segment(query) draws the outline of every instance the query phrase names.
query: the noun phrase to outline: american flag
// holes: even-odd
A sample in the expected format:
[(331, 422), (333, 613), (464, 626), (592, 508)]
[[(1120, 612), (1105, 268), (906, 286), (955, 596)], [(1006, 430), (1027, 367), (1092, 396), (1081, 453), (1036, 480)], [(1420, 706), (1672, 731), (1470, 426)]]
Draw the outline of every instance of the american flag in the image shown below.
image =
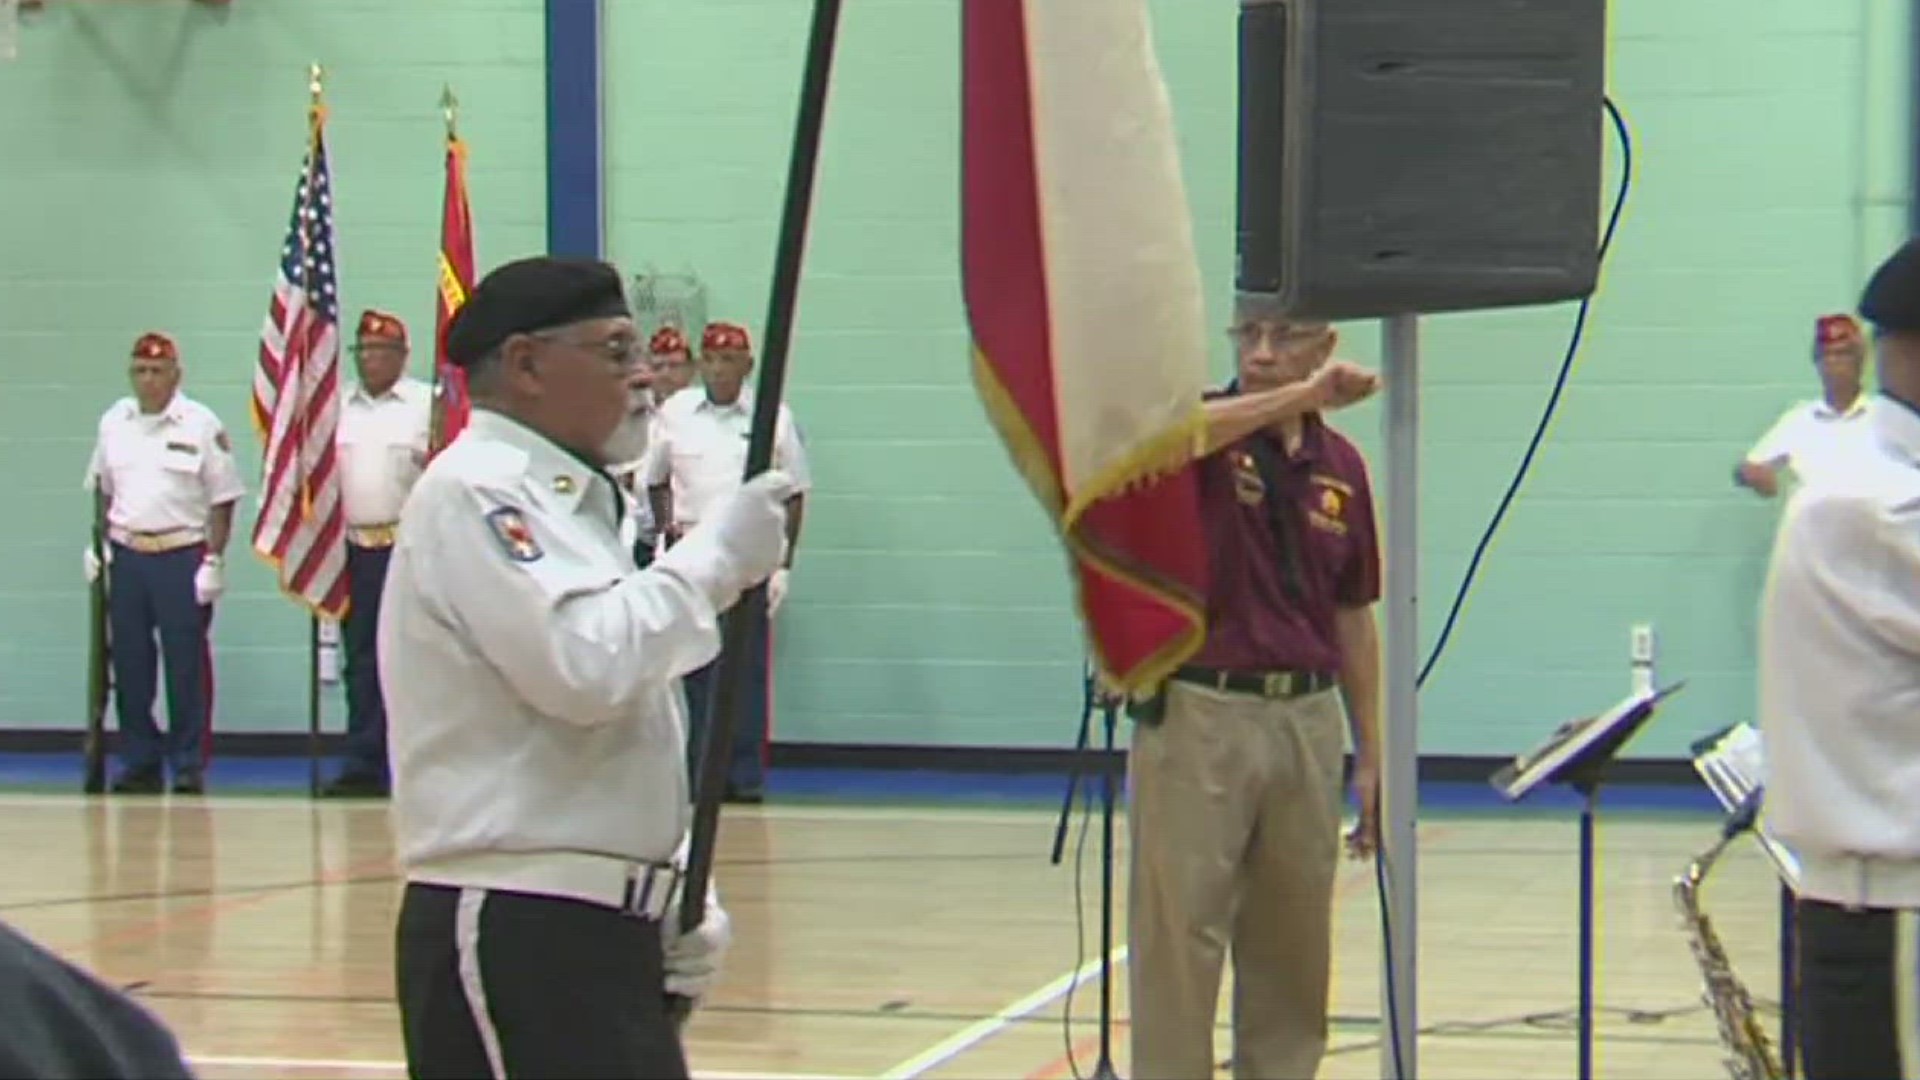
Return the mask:
[(323, 124), (316, 116), (263, 332), (251, 406), (264, 445), (261, 510), (253, 533), (254, 550), (276, 566), (282, 591), (320, 616), (342, 619), (348, 604), (344, 518), (335, 444), (340, 412), (341, 351), (331, 187)]

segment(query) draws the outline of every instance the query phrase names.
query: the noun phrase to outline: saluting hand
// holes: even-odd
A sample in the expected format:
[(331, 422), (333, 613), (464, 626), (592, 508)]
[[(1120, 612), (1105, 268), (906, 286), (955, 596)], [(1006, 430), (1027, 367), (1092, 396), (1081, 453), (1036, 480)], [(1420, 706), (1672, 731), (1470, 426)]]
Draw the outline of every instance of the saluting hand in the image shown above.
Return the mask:
[(1308, 382), (1321, 409), (1343, 408), (1367, 399), (1380, 389), (1381, 381), (1377, 374), (1348, 361), (1335, 359), (1325, 363), (1310, 376)]

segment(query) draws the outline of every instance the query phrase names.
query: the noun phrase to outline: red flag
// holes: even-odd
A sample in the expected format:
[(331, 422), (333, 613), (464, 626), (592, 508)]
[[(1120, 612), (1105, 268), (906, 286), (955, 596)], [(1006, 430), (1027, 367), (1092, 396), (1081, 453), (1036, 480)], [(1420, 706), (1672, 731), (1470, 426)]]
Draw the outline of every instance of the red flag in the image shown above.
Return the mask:
[(437, 297), (434, 432), (430, 443), (435, 453), (454, 439), (467, 424), (471, 408), (464, 372), (447, 361), (446, 336), (451, 319), (473, 289), (475, 276), (472, 229), (465, 177), (466, 144), (450, 131), (445, 156), (445, 183)]
[(1056, 523), (1070, 556), (1081, 614), (1096, 667), (1115, 690), (1136, 691), (1162, 680), (1204, 643), (1207, 565), (1193, 462), (1202, 445), (1207, 353), (1204, 301), (1169, 103), (1153, 52), (1144, 0), (966, 0), (964, 30), (963, 263), (965, 297), (975, 348), (972, 373), (987, 412), (1022, 475)]
[(340, 413), (341, 350), (331, 177), (324, 136), (324, 109), (314, 106), (309, 143), (263, 329), (252, 395), (252, 411), (263, 442), (263, 494), (252, 538), (254, 550), (277, 568), (280, 586), (285, 593), (321, 617), (343, 618), (348, 605), (344, 516), (335, 442)]

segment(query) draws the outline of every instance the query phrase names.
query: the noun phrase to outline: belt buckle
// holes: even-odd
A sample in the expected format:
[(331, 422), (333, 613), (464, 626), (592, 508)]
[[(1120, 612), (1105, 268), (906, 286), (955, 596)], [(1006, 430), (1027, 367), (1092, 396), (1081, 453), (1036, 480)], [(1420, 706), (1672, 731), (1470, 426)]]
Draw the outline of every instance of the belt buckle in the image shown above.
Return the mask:
[(668, 907), (679, 890), (682, 871), (676, 866), (669, 864), (648, 863), (631, 866), (628, 872), (623, 907), (625, 913), (649, 922), (659, 922), (664, 918)]
[(1263, 675), (1262, 686), (1262, 695), (1267, 698), (1279, 698), (1291, 696), (1293, 684), (1293, 672), (1270, 672)]

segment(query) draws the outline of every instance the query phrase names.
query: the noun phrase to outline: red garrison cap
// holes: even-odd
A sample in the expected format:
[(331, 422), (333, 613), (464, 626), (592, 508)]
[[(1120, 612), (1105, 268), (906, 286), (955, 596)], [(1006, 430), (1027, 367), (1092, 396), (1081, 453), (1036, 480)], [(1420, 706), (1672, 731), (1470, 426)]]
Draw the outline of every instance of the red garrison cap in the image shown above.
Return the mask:
[(391, 341), (403, 345), (407, 344), (408, 338), (406, 326), (402, 320), (391, 314), (373, 309), (368, 309), (362, 313), (358, 327), (358, 337)]
[(167, 334), (155, 331), (145, 333), (136, 340), (131, 354), (138, 359), (179, 360), (179, 352), (176, 342)]
[(1833, 314), (1820, 317), (1816, 323), (1816, 342), (1821, 349), (1842, 345), (1862, 343), (1863, 336), (1860, 324), (1849, 314)]
[(652, 336), (649, 342), (648, 350), (651, 355), (666, 355), (689, 352), (689, 348), (686, 338), (678, 328), (673, 326), (661, 326)]
[(703, 334), (702, 343), (702, 350), (729, 351), (749, 351), (751, 347), (750, 337), (746, 329), (736, 324), (723, 322), (715, 322), (707, 325)]

